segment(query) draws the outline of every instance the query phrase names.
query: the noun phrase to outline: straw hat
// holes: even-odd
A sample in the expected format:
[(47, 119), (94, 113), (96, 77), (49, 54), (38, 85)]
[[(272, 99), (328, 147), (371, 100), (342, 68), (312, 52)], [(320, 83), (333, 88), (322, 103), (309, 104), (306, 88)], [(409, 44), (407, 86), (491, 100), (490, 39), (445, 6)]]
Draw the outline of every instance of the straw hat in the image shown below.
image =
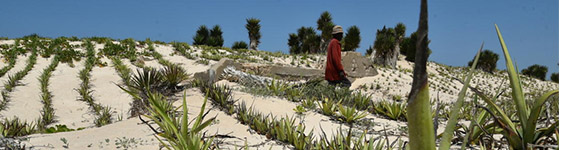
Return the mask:
[(339, 25), (337, 25), (333, 27), (333, 29), (332, 34), (343, 33), (343, 30), (341, 26)]

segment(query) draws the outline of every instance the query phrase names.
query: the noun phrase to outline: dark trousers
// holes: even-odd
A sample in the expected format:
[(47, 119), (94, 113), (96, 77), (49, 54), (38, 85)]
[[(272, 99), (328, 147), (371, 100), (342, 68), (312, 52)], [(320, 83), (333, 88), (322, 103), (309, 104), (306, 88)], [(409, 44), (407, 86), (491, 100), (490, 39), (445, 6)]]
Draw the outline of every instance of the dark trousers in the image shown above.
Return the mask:
[(341, 80), (327, 80), (329, 84), (329, 85), (338, 86), (340, 85), (342, 87), (350, 87), (351, 85), (351, 81), (346, 78), (342, 78)]

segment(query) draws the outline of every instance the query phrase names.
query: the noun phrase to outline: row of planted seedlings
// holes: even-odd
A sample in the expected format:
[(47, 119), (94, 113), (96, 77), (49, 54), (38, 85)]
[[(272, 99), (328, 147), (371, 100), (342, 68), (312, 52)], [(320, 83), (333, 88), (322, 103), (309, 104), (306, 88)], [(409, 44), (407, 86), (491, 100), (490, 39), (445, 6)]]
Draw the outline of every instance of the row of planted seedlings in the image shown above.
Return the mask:
[(2, 45), (6, 47), (5, 50), (1, 51), (0, 52), (4, 58), (3, 62), (4, 61), (8, 62), (8, 65), (1, 68), (0, 71), (0, 77), (2, 77), (10, 70), (15, 66), (17, 59), (17, 57), (18, 55), (26, 53), (25, 49), (19, 48), (20, 43), (20, 39), (16, 39), (14, 44), (12, 46), (6, 45)]
[(193, 51), (189, 44), (184, 42), (173, 42), (169, 43), (171, 44), (176, 52), (188, 59), (195, 60), (196, 58), (192, 53)]
[[(40, 118), (38, 118), (36, 124), (32, 123), (23, 122), (16, 118), (12, 120), (5, 119), (0, 126), (0, 131), (4, 137), (14, 137), (26, 135), (38, 132), (45, 132), (50, 133), (67, 131), (71, 131), (75, 129), (69, 129), (64, 125), (56, 125), (56, 127), (47, 128), (48, 125), (55, 122), (55, 115), (52, 103), (53, 96), (49, 89), (49, 80), (53, 72), (60, 62), (68, 63), (69, 65), (73, 65), (73, 61), (81, 58), (82, 54), (72, 48), (76, 47), (71, 45), (63, 38), (58, 38), (53, 40), (43, 39), (33, 36), (23, 38), (24, 41), (32, 41), (30, 42), (24, 42), (25, 48), (32, 50), (32, 55), (28, 61), (28, 64), (25, 69), (17, 73), (13, 78), (9, 78), (8, 85), (10, 86), (2, 92), (4, 98), (10, 98), (5, 96), (9, 94), (7, 90), (9, 90), (15, 86), (9, 85), (15, 83), (13, 79), (21, 80), (25, 76), (23, 72), (29, 72), (32, 68), (33, 64), (35, 64), (35, 60), (40, 53), (42, 57), (48, 58), (55, 54), (49, 66), (44, 69), (38, 80), (40, 83), (40, 88), (41, 92), (39, 96), (43, 105)], [(15, 48), (19, 45), (16, 41)]]
[[(34, 38), (31, 38), (31, 42), (26, 39), (21, 41), (24, 46), (24, 50), (19, 48), (19, 42), (16, 42), (12, 50), (17, 52), (19, 54), (11, 54), (13, 55), (17, 55), (26, 53), (31, 51), (31, 56), (28, 58), (26, 67), (22, 70), (18, 72), (14, 75), (9, 75), (8, 80), (4, 85), (4, 90), (1, 91), (2, 100), (0, 103), (0, 110), (6, 110), (7, 106), (10, 101), (10, 92), (12, 92), (17, 85), (17, 82), (27, 75), (30, 70), (32, 69), (36, 62), (37, 56), (37, 46), (38, 40)], [(12, 119), (4, 118), (0, 123), (0, 133), (2, 137), (17, 137), (31, 134), (36, 131), (36, 124), (21, 120), (17, 117)], [(20, 41), (19, 39), (15, 41)]]
[(21, 70), (13, 75), (9, 75), (8, 77), (8, 81), (4, 84), (4, 90), (1, 91), (2, 100), (0, 103), (0, 110), (5, 110), (10, 100), (10, 94), (18, 84), (18, 82), (26, 76), (32, 69), (36, 63), (37, 59), (37, 51), (39, 41), (36, 39), (32, 39), (30, 43), (30, 41), (24, 41), (23, 45), (24, 44), (26, 51), (32, 52), (27, 61), (27, 64), (23, 70)]
[(53, 57), (52, 61), (48, 67), (44, 69), (38, 80), (40, 83), (40, 87), (41, 91), (40, 96), (43, 106), (41, 112), (41, 117), (37, 120), (38, 125), (38, 129), (41, 130), (46, 129), (48, 125), (55, 122), (55, 114), (52, 102), (53, 98), (53, 95), (49, 89), (49, 84), (52, 73), (56, 68), (60, 62), (59, 63), (58, 57)]
[(86, 50), (86, 54), (87, 58), (85, 62), (84, 67), (79, 73), (79, 77), (81, 81), (80, 88), (76, 90), (80, 95), (79, 100), (87, 103), (96, 116), (96, 118), (93, 123), (98, 127), (108, 124), (112, 123), (111, 107), (107, 106), (103, 106), (99, 103), (95, 103), (95, 99), (92, 95), (93, 91), (90, 86), (92, 86), (90, 80), (91, 76), (91, 72), (98, 61), (97, 57), (95, 55), (95, 51), (94, 46), (91, 41), (85, 40), (82, 45)]
[(305, 125), (296, 121), (296, 119), (287, 117), (283, 118), (277, 118), (271, 114), (267, 115), (254, 110), (252, 106), (247, 107), (245, 102), (235, 106), (235, 101), (232, 97), (232, 91), (230, 87), (226, 85), (221, 85), (209, 84), (203, 81), (195, 80), (192, 85), (197, 87), (204, 93), (206, 98), (210, 99), (213, 105), (217, 107), (229, 115), (235, 114), (238, 121), (254, 130), (260, 135), (264, 135), (269, 139), (291, 144), (296, 149), (379, 149), (384, 147), (391, 148), (394, 145), (385, 144), (386, 141), (379, 138), (367, 139), (365, 132), (358, 137), (353, 138), (352, 129), (352, 125), (365, 116), (365, 114), (357, 112), (354, 108), (348, 107), (341, 107), (340, 112), (343, 117), (339, 117), (340, 120), (346, 123), (350, 126), (349, 133), (345, 135), (339, 130), (329, 141), (324, 130), (320, 139), (315, 139), (313, 132), (305, 133)]

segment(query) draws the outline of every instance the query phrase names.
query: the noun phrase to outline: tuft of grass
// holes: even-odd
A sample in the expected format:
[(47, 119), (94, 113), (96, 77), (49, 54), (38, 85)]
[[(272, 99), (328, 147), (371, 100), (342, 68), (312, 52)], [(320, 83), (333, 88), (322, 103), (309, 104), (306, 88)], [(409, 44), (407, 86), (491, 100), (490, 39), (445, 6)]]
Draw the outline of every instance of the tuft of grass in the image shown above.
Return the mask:
[(30, 123), (22, 121), (19, 118), (15, 117), (17, 118), (10, 119), (6, 118), (5, 117), (3, 121), (0, 121), (0, 134), (4, 137), (9, 137), (7, 138), (23, 136), (27, 135), (32, 134), (35, 132), (36, 125), (34, 123)]

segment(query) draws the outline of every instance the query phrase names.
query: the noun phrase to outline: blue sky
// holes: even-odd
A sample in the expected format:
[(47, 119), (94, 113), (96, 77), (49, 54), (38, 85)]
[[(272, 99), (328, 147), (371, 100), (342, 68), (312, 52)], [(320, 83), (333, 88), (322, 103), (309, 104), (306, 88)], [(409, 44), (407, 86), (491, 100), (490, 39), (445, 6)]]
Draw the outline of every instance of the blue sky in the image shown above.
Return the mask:
[[(224, 46), (230, 47), (233, 42), (242, 40), (248, 42), (247, 31), (244, 26), (246, 18), (254, 17), (261, 19), (261, 30), (262, 36), (259, 48), (263, 50), (288, 52), (287, 39), (289, 33), (293, 33), (302, 26), (311, 26), (316, 28), (316, 20), (323, 11), (331, 11), (333, 22), (346, 28), (355, 24), (360, 28), (362, 40), (357, 51), (362, 53), (374, 42), (376, 30), (384, 26), (391, 27), (402, 21), (407, 27), (407, 36), (417, 29), (419, 10), (419, 0), (387, 0), (383, 1), (371, 0), (341, 1), (257, 0), (163, 1), (150, 0), (90, 1), (62, 0), (58, 1), (23, 1), (5, 1), (0, 11), (0, 37), (16, 38), (34, 33), (48, 37), (71, 36), (83, 37), (100, 36), (122, 39), (131, 37), (138, 40), (149, 38), (153, 40), (191, 42), (197, 28), (201, 25), (213, 26), (219, 24), (222, 28), (225, 41)], [(490, 0), (472, 1), (438, 0), (429, 2), (429, 29), (430, 47), (433, 51), (429, 60), (453, 66), (466, 66), (467, 62), (472, 59), (483, 40), (486, 48), (500, 54), (500, 59), (497, 65), (499, 69), (505, 69), (504, 60), (493, 24), (498, 24), (513, 58), (521, 69), (534, 64), (546, 65), (549, 69), (548, 79), (551, 72), (558, 72), (559, 50), (559, 10), (558, 1), (516, 0)]]

